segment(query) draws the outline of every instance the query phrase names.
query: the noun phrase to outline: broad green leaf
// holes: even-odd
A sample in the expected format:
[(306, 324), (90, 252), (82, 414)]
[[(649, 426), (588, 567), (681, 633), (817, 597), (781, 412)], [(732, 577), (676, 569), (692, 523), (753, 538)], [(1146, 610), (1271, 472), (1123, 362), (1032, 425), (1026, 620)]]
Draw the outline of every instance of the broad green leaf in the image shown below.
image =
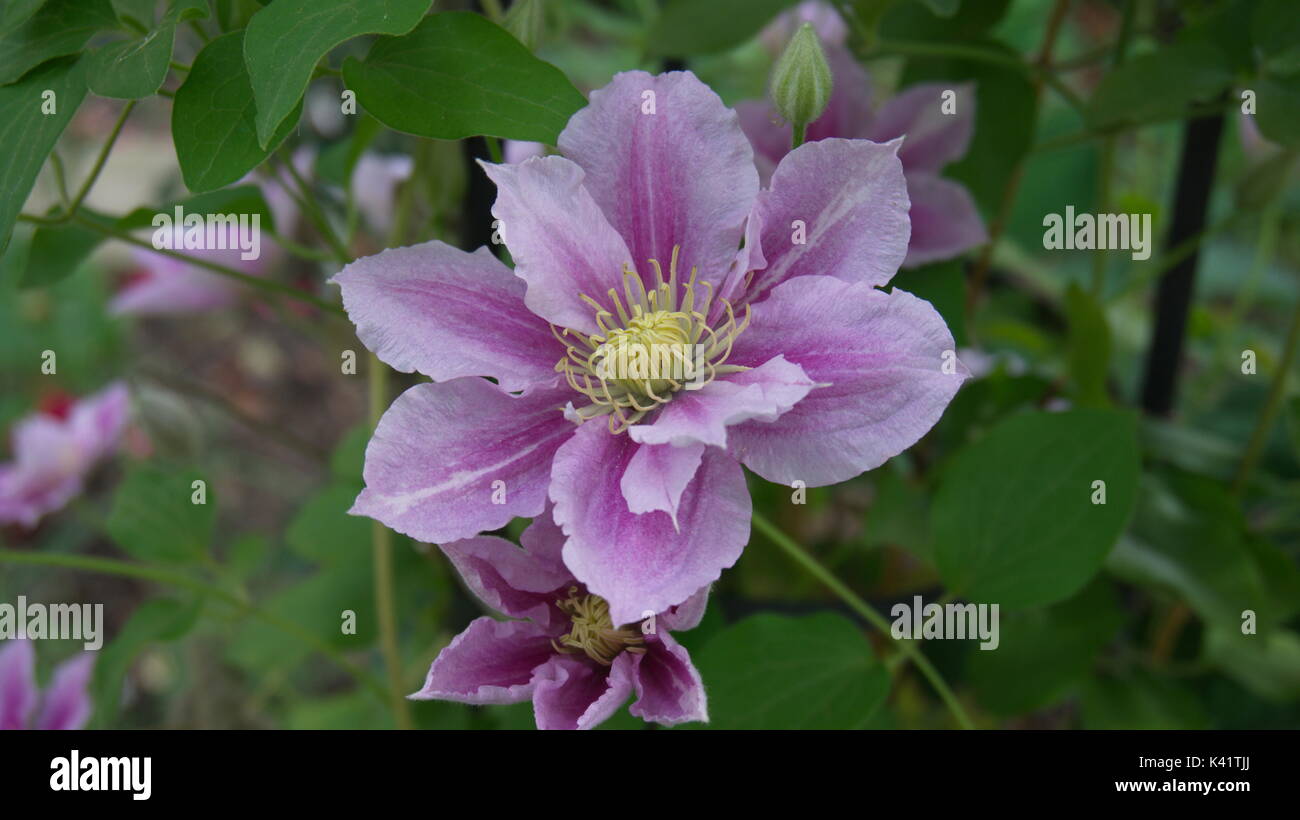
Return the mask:
[[(86, 95), (84, 64), (69, 59), (50, 63), (29, 74), (20, 82), (0, 89), (0, 179), (0, 251), (6, 246), (14, 223), (30, 192), (43, 163)], [(43, 114), (43, 106), (53, 106), (53, 113)]]
[(202, 609), (202, 599), (187, 603), (160, 597), (144, 603), (135, 611), (113, 640), (98, 653), (94, 669), (91, 689), (95, 705), (93, 716), (96, 726), (105, 727), (112, 724), (118, 712), (123, 690), (123, 682), (132, 662), (150, 644), (177, 640), (193, 628)]
[(10, 31), (26, 21), (44, 4), (45, 0), (7, 0), (7, 2), (0, 6), (0, 34)]
[(40, 226), (34, 233), (30, 247), (25, 270), (18, 283), (20, 288), (45, 287), (56, 283), (75, 272), (102, 240), (102, 235), (78, 226), (66, 225)]
[(115, 26), (117, 21), (108, 0), (48, 0), (48, 2), (22, 24), (0, 36), (0, 85), (12, 83), (33, 68), (53, 58), (78, 53), (94, 33), (100, 29)]
[(536, 57), (504, 30), (477, 14), (458, 12), (432, 14), (406, 36), (379, 38), (363, 62), (350, 57), (343, 66), (346, 87), (356, 92), (358, 101), (376, 118), (395, 130), (438, 139), (457, 139), (480, 135), (554, 144), (571, 115), (584, 105), (586, 101), (560, 70)]
[(1292, 73), (1287, 68), (1294, 70), (1300, 57), (1300, 15), (1293, 0), (1262, 0), (1255, 8), (1251, 21), (1251, 37), (1253, 44), (1263, 59), (1267, 69), (1280, 74)]
[(244, 57), (256, 104), (256, 125), (259, 144), (266, 147), (280, 124), (302, 98), (316, 63), (336, 46), (354, 37), (366, 34), (402, 35), (411, 30), (430, 8), (433, 0), (368, 0), (364, 4), (351, 0), (281, 0), (266, 6), (253, 15), (245, 32)]
[(980, 702), (995, 713), (1010, 716), (1036, 710), (1054, 703), (1087, 674), (1098, 652), (1112, 640), (1124, 621), (1115, 593), (1108, 583), (1098, 581), (1069, 600), (1048, 608), (1022, 611), (1000, 617), (999, 632), (1000, 642), (996, 649), (971, 651), (969, 665), (970, 680)]
[(364, 464), (364, 456), (372, 431), (371, 425), (363, 423), (355, 426), (345, 433), (335, 447), (330, 457), (330, 472), (332, 476), (343, 481), (352, 482), (359, 487), (362, 481), (362, 471)]
[[(960, 598), (1001, 605), (1004, 611), (1052, 603), (1070, 597), (1092, 578), (1115, 543), (1133, 508), (1139, 469), (1135, 418), (1130, 413), (1080, 408), (1062, 413), (1032, 412), (1006, 418), (981, 439), (958, 454), (944, 473), (931, 513), (937, 567), (948, 588)], [(1099, 495), (1098, 481), (1104, 482), (1105, 503), (1092, 503)]]
[(141, 465), (132, 469), (118, 488), (107, 525), (109, 535), (124, 551), (141, 560), (149, 562), (184, 563), (197, 561), (208, 552), (215, 514), (216, 500), (211, 486), (206, 486), (206, 504), (194, 504), (192, 482), (203, 477), (190, 470), (165, 471), (157, 467)]
[(1105, 314), (1095, 299), (1072, 281), (1067, 291), (1065, 301), (1069, 327), (1068, 359), (1071, 377), (1073, 397), (1078, 405), (1086, 407), (1107, 407), (1110, 403), (1107, 387), (1107, 377), (1110, 354), (1110, 330)]
[(213, 39), (196, 57), (186, 81), (177, 91), (173, 102), (172, 133), (184, 182), (194, 192), (209, 191), (235, 182), (266, 159), (297, 125), (301, 104), (281, 125), (274, 139), (264, 149), (259, 145), (254, 120), (254, 102), (243, 58), (243, 31), (235, 31)]
[(1300, 80), (1292, 78), (1285, 81), (1275, 78), (1257, 78), (1253, 86), (1257, 96), (1255, 120), (1262, 135), (1271, 141), (1287, 147), (1300, 146)]
[(875, 659), (870, 644), (858, 626), (840, 615), (824, 613), (795, 619), (763, 612), (725, 629), (709, 641), (694, 660), (708, 688), (711, 729), (861, 729), (889, 694), (890, 675)]
[(1137, 57), (1108, 73), (1098, 87), (1088, 105), (1087, 118), (1089, 125), (1096, 129), (1111, 128), (1138, 121), (1181, 117), (1192, 103), (1209, 101), (1229, 86), (1233, 77), (1227, 57), (1220, 49), (1210, 43), (1192, 42), (1166, 46), (1153, 53)]
[[(298, 554), (317, 561), (326, 562), (341, 560), (357, 554), (369, 554), (373, 522), (369, 519), (347, 514), (359, 492), (359, 485), (351, 483), (340, 483), (327, 486), (309, 500), (299, 511), (285, 533), (286, 542)], [(353, 480), (359, 479), (359, 473)]]
[(943, 18), (952, 18), (957, 12), (960, 5), (960, 0), (921, 0), (930, 11), (937, 16)]
[(153, 28), (156, 4), (155, 0), (111, 0), (111, 4), (118, 19), (129, 26), (145, 31)]
[(1220, 483), (1192, 474), (1172, 473), (1166, 477), (1149, 473), (1144, 479), (1131, 534), (1125, 536), (1106, 562), (1107, 569), (1127, 582), (1167, 589), (1179, 594), (1210, 626), (1239, 625), (1242, 610), (1251, 609), (1258, 613), (1261, 632), (1276, 621), (1278, 614), (1256, 563), (1245, 541), (1245, 522), (1234, 499)]
[(696, 0), (667, 0), (647, 37), (647, 47), (653, 55), (668, 57), (683, 57), (717, 53), (742, 44), (759, 32), (777, 14), (794, 5), (797, 0), (714, 0), (708, 3)]
[(902, 269), (890, 283), (891, 287), (903, 290), (930, 302), (945, 320), (957, 346), (963, 348), (966, 344), (965, 315), (965, 299), (966, 289), (961, 260), (951, 260), (919, 267)]
[(259, 187), (255, 185), (241, 185), (212, 191), (169, 203), (159, 208), (139, 207), (116, 221), (115, 228), (130, 231), (151, 227), (156, 214), (173, 215), (175, 207), (181, 207), (186, 213), (219, 214), (245, 214), (251, 217), (257, 214), (261, 228), (269, 230), (275, 230), (273, 214)]
[(1262, 698), (1275, 701), (1292, 701), (1300, 697), (1300, 636), (1289, 630), (1275, 630), (1260, 634), (1242, 634), (1238, 626), (1209, 629), (1205, 649), (1207, 657), (1228, 675), (1236, 680), (1244, 687)]
[[(893, 2), (881, 20), (880, 35), (887, 40), (968, 40), (982, 34), (1005, 16), (1011, 0), (976, 0), (958, 4), (957, 0), (920, 0), (920, 2)], [(950, 6), (953, 11), (948, 15), (943, 14), (944, 6)], [(866, 0), (877, 5), (882, 0)]]
[(121, 99), (138, 99), (154, 94), (162, 85), (166, 77), (172, 53), (175, 25), (170, 24), (152, 30), (142, 37), (113, 43), (93, 50), (88, 57), (88, 83), (92, 92), (100, 96)]
[(1203, 707), (1194, 694), (1177, 682), (1157, 677), (1152, 673), (1136, 669), (1121, 676), (1092, 678), (1083, 690), (1081, 714), (1083, 729), (1206, 729), (1208, 720)]

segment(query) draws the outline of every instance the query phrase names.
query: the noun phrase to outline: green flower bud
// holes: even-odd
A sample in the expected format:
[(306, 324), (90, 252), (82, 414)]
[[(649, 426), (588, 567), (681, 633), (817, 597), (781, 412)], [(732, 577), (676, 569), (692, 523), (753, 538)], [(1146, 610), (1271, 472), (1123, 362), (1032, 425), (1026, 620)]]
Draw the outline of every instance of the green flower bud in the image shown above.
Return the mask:
[(804, 23), (795, 33), (774, 67), (771, 82), (771, 95), (778, 112), (794, 126), (795, 132), (801, 138), (803, 129), (822, 114), (830, 98), (832, 89), (832, 76), (823, 48), (811, 23)]

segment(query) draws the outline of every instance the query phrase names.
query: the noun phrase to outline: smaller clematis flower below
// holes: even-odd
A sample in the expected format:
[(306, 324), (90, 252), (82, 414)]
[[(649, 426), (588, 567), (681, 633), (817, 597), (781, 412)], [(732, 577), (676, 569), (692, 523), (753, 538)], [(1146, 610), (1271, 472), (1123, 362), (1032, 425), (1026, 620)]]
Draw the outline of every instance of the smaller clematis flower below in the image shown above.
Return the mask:
[(430, 667), (423, 689), (409, 697), (418, 700), (440, 699), (475, 704), (510, 704), (532, 699), (538, 729), (591, 729), (611, 716), (635, 693), (631, 714), (664, 725), (707, 720), (706, 699), (701, 680), (686, 650), (668, 632), (697, 626), (707, 604), (708, 587), (678, 605), (635, 624), (614, 624), (607, 603), (573, 578), (560, 557), (565, 538), (546, 511), (521, 536), (522, 548), (495, 536), (480, 536), (440, 545), (473, 592), (488, 606), (516, 620), (501, 621), (485, 616), (474, 621), (441, 652)]
[(35, 674), (35, 652), (31, 640), (18, 639), (0, 643), (0, 730), (27, 729), (52, 730), (74, 730), (83, 728), (91, 717), (92, 705), (88, 690), (94, 664), (94, 655), (88, 651), (80, 653), (58, 666), (44, 692), (37, 685)]
[(102, 391), (83, 400), (59, 399), (16, 423), (11, 431), (12, 461), (0, 465), (0, 524), (16, 524), (32, 529), (44, 516), (61, 508), (82, 491), (85, 479), (97, 464), (116, 449), (129, 415), (129, 397), (125, 384), (115, 383)]

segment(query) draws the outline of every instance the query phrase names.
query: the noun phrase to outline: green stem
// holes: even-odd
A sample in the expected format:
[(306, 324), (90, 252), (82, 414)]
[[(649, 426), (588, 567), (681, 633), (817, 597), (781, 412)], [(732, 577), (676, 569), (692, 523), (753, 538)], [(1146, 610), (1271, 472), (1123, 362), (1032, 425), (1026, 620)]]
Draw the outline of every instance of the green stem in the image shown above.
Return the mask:
[(340, 239), (315, 201), (308, 184), (297, 170), (290, 156), (283, 156), (283, 163), (299, 192), (298, 202), (332, 250), (340, 263), (347, 264), (350, 260), (350, 255)]
[(491, 160), (495, 163), (499, 164), (503, 162), (503, 151), (501, 142), (499, 138), (492, 136), (485, 136), (484, 138)]
[[(118, 137), (127, 118), (135, 106), (136, 101), (132, 100), (125, 105), (97, 157), (88, 176), (77, 193), (61, 214), (54, 217), (43, 217), (29, 216), (25, 219), (38, 224), (51, 225), (63, 224), (73, 219), (85, 198), (93, 187), (99, 176), (110, 152)], [(62, 168), (61, 163), (55, 169), (62, 189)]]
[(251, 603), (218, 586), (210, 584), (178, 571), (117, 560), (70, 554), (21, 552), (0, 549), (0, 563), (34, 566), (45, 566), (133, 578), (186, 589), (221, 600), (243, 613), (261, 620), (310, 646), (381, 697), (385, 694), (383, 684), (367, 671), (355, 665), (335, 649), (298, 625), (260, 609)]
[(806, 124), (793, 124), (792, 131), (792, 139), (791, 150), (798, 148), (804, 143), (806, 135)]
[(961, 728), (970, 730), (974, 727), (961, 704), (941, 676), (913, 641), (894, 638), (889, 621), (820, 564), (817, 560), (761, 514), (755, 511), (752, 518), (754, 526), (812, 575), (818, 579), (850, 607), (883, 635), (893, 641), (898, 650), (915, 664), (940, 696)]
[[(83, 216), (79, 216), (74, 220), (77, 224), (123, 242), (150, 250), (161, 255), (169, 256), (267, 292), (300, 300), (309, 303), (325, 312), (341, 316), (345, 313), (339, 306), (304, 291), (267, 278), (253, 276), (202, 258), (167, 249), (154, 248), (152, 243)], [(20, 219), (37, 222), (41, 220), (22, 215)]]
[[(381, 647), (388, 676), (388, 697), (398, 729), (412, 729), (409, 706), (404, 696), (401, 662), (397, 633), (396, 607), (393, 576), (393, 550), (390, 530), (377, 519), (372, 524), (372, 534), (374, 589), (381, 639)], [(377, 425), (387, 405), (387, 368), (373, 353), (370, 357), (368, 375), (370, 419), (372, 427)]]
[(52, 151), (50, 155), (50, 161), (56, 180), (60, 204), (65, 211), (69, 210), (70, 204), (66, 183), (66, 178), (64, 166), (61, 157), (57, 151)]
[(1280, 360), (1264, 407), (1253, 430), (1232, 488), (1233, 494), (1239, 496), (1244, 492), (1253, 471), (1261, 456), (1284, 397), (1286, 384), (1300, 341), (1300, 299), (1298, 299)]

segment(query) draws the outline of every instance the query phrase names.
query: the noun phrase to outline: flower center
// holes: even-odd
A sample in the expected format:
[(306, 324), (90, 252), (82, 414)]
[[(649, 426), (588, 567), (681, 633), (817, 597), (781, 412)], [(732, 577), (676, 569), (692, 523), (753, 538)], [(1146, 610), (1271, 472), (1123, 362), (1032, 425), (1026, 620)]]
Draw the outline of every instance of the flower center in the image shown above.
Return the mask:
[(571, 387), (591, 402), (575, 410), (581, 422), (607, 414), (610, 433), (620, 433), (669, 400), (675, 392), (702, 388), (720, 374), (748, 369), (726, 363), (735, 340), (751, 320), (747, 304), (743, 320), (738, 323), (729, 301), (721, 299), (722, 312), (712, 327), (708, 318), (714, 301), (711, 283), (696, 281), (697, 269), (692, 268), (688, 282), (678, 284), (678, 247), (674, 247), (667, 279), (658, 260), (648, 260), (655, 273), (655, 286), (648, 291), (639, 275), (625, 264), (622, 271), (623, 293), (612, 287), (608, 292), (614, 313), (584, 293), (580, 298), (593, 307), (600, 332), (589, 336), (570, 329), (552, 332), (566, 347), (566, 355), (557, 362), (555, 370), (564, 374)]
[(639, 654), (645, 652), (644, 638), (635, 625), (615, 628), (610, 617), (608, 603), (601, 597), (589, 594), (579, 596), (578, 587), (569, 587), (569, 597), (556, 602), (558, 607), (571, 617), (571, 630), (557, 640), (552, 640), (553, 647), (559, 652), (567, 654), (582, 652), (600, 664), (608, 666), (623, 651)]

